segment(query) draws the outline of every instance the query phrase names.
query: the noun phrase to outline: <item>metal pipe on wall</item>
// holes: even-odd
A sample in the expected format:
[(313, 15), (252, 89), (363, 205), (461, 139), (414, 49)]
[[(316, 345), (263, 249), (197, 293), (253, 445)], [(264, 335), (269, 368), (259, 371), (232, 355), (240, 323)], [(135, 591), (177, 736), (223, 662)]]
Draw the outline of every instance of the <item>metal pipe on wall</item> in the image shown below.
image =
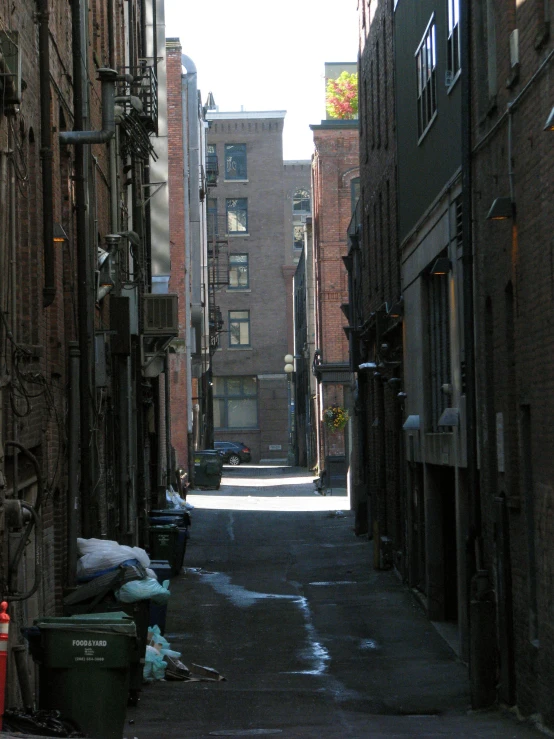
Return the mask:
[(191, 369), (192, 365), (191, 334), (191, 294), (190, 275), (191, 253), (190, 204), (189, 196), (190, 184), (190, 164), (188, 152), (189, 123), (188, 118), (188, 84), (186, 76), (182, 76), (181, 81), (182, 123), (183, 146), (184, 210), (185, 266), (184, 280), (185, 284), (185, 337), (186, 375), (186, 408), (187, 418), (188, 462), (189, 480), (193, 482), (194, 463), (192, 458), (193, 450), (193, 414), (192, 391), (192, 380)]
[(75, 145), (78, 144), (95, 144), (106, 143), (114, 136), (115, 130), (115, 82), (118, 77), (118, 73), (114, 70), (109, 68), (101, 68), (97, 70), (98, 78), (101, 82), (102, 118), (102, 131), (86, 131), (82, 130), (64, 131), (59, 133), (59, 139), (61, 144)]
[[(16, 345), (19, 335), (17, 321), (17, 225), (16, 202), (16, 176), (14, 163), (12, 159), (9, 169), (9, 225), (10, 275), (10, 292), (9, 297), (10, 301), (11, 335), (11, 341)], [(14, 490), (18, 490), (19, 484), (19, 470), (17, 445), (14, 450), (13, 467)], [(19, 428), (18, 419), (15, 413), (12, 413), (12, 437), (15, 442), (18, 442), (19, 436)], [(10, 131), (10, 144), (15, 143), (11, 140), (14, 134)], [(12, 358), (12, 373), (14, 361)], [(15, 146), (9, 146), (13, 150)]]
[(43, 231), (44, 269), (43, 306), (48, 308), (53, 302), (56, 295), (54, 260), (53, 225), (53, 185), (51, 119), (50, 70), (49, 41), (49, 0), (37, 0), (37, 16), (39, 23), (39, 69), (40, 93), (41, 147), (40, 153), (42, 173), (42, 209)]
[[(4, 207), (0, 209), (0, 275), (6, 275), (6, 263), (7, 257), (6, 253), (7, 239), (7, 225), (8, 209)], [(8, 203), (7, 191), (8, 193), (8, 151), (0, 151), (0, 203)], [(6, 308), (5, 299), (6, 301), (6, 280), (0, 279), (0, 311), (5, 312)]]
[(67, 555), (67, 583), (69, 587), (74, 587), (76, 583), (77, 543), (77, 535), (79, 504), (79, 394), (79, 373), (80, 355), (78, 342), (69, 342), (69, 403), (68, 426), (68, 482), (67, 505), (68, 530)]
[(460, 21), (461, 41), (460, 45), (462, 74), (461, 103), (462, 203), (462, 243), (464, 334), (464, 357), (466, 369), (466, 414), (467, 492), (470, 522), (466, 546), (467, 596), (469, 628), (469, 674), (471, 705), (473, 709), (488, 707), (496, 701), (496, 666), (497, 656), (496, 639), (497, 635), (495, 605), (491, 596), (490, 574), (485, 570), (485, 560), (483, 547), (480, 482), (477, 461), (477, 408), (475, 362), (474, 253), (473, 234), (472, 179), (472, 37), (471, 3), (462, 3)]
[[(78, 326), (80, 361), (79, 388), (81, 473), (80, 478), (81, 495), (82, 535), (87, 539), (94, 531), (90, 508), (92, 493), (92, 461), (90, 441), (92, 415), (91, 398), (91, 366), (92, 362), (91, 339), (89, 335), (89, 280), (85, 172), (84, 165), (84, 150), (81, 142), (77, 142), (75, 148), (75, 208), (76, 216), (78, 300)], [(82, 131), (84, 118), (83, 110), (82, 27), (81, 0), (71, 0), (72, 24), (73, 90), (74, 125), (75, 132)]]
[(187, 144), (189, 163), (189, 214), (191, 241), (191, 271), (192, 283), (191, 287), (193, 311), (193, 321), (202, 321), (201, 266), (200, 198), (199, 167), (199, 133), (197, 71), (194, 61), (182, 53), (181, 58), (182, 66), (186, 69), (185, 82), (187, 89), (187, 121), (188, 131)]
[(171, 483), (172, 464), (171, 443), (171, 420), (170, 387), (170, 357), (169, 348), (167, 348), (165, 352), (165, 370), (164, 374), (165, 388), (164, 398), (165, 404), (165, 427), (166, 431), (165, 436), (166, 468), (166, 484), (168, 488)]
[(119, 425), (119, 469), (120, 509), (120, 531), (123, 536), (127, 536), (129, 527), (128, 473), (128, 425), (129, 419), (128, 415), (129, 397), (129, 381), (127, 365), (127, 357), (123, 357), (118, 363), (119, 397), (118, 409)]

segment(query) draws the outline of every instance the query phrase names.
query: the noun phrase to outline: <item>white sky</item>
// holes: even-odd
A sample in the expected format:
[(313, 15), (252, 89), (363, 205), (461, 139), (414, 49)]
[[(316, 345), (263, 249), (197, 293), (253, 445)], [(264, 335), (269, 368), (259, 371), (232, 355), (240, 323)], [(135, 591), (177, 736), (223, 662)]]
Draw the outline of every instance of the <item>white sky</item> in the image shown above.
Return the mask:
[(284, 159), (310, 159), (313, 149), (313, 135), (308, 125), (319, 124), (325, 117), (324, 62), (356, 62), (358, 45), (357, 0), (280, 0), (276, 3), (263, 0), (165, 0), (166, 37), (180, 39), (184, 53), (194, 61), (198, 71), (198, 83), (204, 103), (210, 90), (220, 111), (244, 111), (286, 110), (284, 134)]

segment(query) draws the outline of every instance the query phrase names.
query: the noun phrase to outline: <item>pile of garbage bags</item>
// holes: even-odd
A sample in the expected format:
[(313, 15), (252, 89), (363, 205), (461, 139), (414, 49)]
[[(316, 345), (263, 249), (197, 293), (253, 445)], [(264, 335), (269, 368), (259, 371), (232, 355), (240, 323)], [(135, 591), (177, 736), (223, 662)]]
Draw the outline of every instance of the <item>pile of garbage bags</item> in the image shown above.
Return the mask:
[(201, 681), (218, 682), (226, 680), (223, 676), (213, 668), (203, 666), (192, 663), (190, 669), (180, 661), (181, 653), (171, 649), (171, 645), (161, 634), (158, 626), (153, 626), (148, 629), (148, 637), (143, 675), (145, 682), (151, 682), (159, 680), (173, 680), (194, 682)]
[(181, 654), (171, 649), (169, 642), (161, 635), (159, 627), (156, 625), (148, 628), (148, 637), (146, 649), (143, 677), (146, 682), (151, 682), (157, 680), (184, 680), (190, 673), (186, 666), (180, 661)]
[(114, 591), (115, 596), (120, 602), (131, 603), (149, 599), (157, 605), (165, 605), (170, 597), (169, 580), (159, 583), (155, 572), (150, 569), (150, 560), (145, 550), (138, 547), (130, 547), (111, 540), (77, 538), (77, 546), (80, 557), (77, 564), (77, 575), (79, 582), (84, 583), (124, 567), (132, 568), (135, 574)]
[(189, 511), (194, 510), (194, 506), (181, 497), (173, 488), (171, 485), (166, 490), (166, 501), (169, 506), (174, 509), (184, 509)]

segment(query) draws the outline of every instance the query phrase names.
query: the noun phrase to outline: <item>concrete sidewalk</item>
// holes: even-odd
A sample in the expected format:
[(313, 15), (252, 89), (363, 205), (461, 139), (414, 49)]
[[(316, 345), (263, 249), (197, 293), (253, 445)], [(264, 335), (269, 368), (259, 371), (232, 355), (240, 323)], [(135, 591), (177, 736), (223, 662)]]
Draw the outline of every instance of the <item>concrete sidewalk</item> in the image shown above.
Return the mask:
[(311, 475), (271, 477), (249, 476), (244, 466), (241, 476), (225, 477), (219, 491), (207, 495), (194, 491), (187, 498), (195, 507), (184, 572), (173, 580), (166, 636), (185, 664), (196, 663), (217, 669), (227, 680), (217, 683), (157, 682), (145, 688), (139, 707), (129, 710), (128, 739), (199, 739), (210, 736), (278, 735), (298, 739), (362, 739), (384, 737), (466, 737), (530, 739), (542, 735), (534, 728), (498, 711), (475, 713), (469, 711), (467, 669), (427, 619), (418, 602), (393, 573), (372, 570), (371, 542), (354, 536), (347, 496), (314, 496)]

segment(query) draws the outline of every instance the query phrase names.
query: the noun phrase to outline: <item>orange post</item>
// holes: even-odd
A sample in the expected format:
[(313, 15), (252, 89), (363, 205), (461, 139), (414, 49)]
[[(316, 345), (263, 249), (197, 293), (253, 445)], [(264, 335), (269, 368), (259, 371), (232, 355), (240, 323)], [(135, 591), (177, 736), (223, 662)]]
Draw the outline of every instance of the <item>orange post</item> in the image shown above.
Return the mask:
[(8, 648), (9, 626), (10, 618), (7, 613), (8, 603), (4, 601), (0, 603), (0, 732), (2, 729), (3, 720), (5, 697), (6, 677), (7, 665)]

